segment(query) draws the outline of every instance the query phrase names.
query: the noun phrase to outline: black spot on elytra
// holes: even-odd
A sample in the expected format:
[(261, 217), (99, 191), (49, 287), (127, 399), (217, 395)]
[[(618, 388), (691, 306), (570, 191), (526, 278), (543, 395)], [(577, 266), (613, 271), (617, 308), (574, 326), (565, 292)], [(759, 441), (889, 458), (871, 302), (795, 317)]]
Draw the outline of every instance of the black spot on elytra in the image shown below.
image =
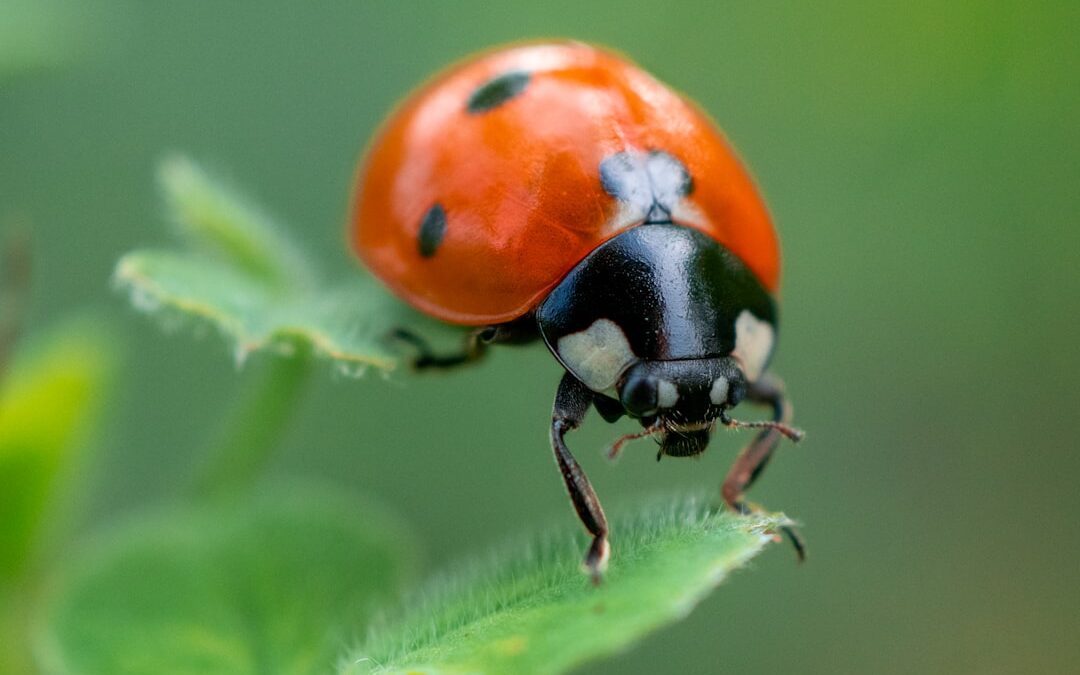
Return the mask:
[(467, 103), (467, 109), (469, 113), (476, 114), (482, 113), (497, 107), (522, 93), (528, 85), (530, 78), (530, 73), (523, 71), (512, 71), (494, 77), (474, 90)]
[(436, 202), (426, 213), (421, 223), (418, 238), (418, 250), (420, 255), (425, 258), (430, 258), (435, 254), (444, 237), (446, 228), (446, 213), (442, 206)]

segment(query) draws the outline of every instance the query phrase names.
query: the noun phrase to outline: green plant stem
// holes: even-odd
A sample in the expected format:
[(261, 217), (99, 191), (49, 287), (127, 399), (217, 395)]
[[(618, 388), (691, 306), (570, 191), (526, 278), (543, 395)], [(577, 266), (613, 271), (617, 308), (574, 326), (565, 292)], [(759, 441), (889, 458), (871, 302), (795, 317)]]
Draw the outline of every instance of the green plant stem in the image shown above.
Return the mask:
[(265, 361), (260, 372), (248, 383), (246, 392), (236, 403), (206, 455), (204, 466), (194, 480), (194, 492), (204, 496), (214, 495), (247, 487), (257, 479), (278, 445), (311, 372), (313, 356), (309, 347), (294, 343), (295, 353), (285, 356), (273, 355)]

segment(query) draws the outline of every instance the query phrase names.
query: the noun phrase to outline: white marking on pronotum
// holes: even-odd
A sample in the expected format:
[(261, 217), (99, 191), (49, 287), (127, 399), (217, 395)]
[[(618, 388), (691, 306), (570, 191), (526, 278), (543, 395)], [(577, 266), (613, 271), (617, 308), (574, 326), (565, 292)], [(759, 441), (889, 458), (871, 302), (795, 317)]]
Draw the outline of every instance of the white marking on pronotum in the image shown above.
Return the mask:
[(723, 405), (727, 400), (729, 389), (729, 383), (726, 377), (721, 376), (715, 379), (710, 390), (710, 401), (715, 405)]
[(583, 331), (566, 335), (557, 341), (557, 352), (568, 369), (593, 391), (602, 392), (613, 387), (622, 371), (637, 358), (623, 332), (615, 322), (605, 318), (600, 318)]
[(678, 400), (679, 396), (676, 386), (668, 380), (660, 379), (657, 384), (657, 404), (659, 408), (670, 408), (674, 406)]
[(748, 381), (753, 382), (759, 379), (769, 359), (774, 343), (774, 329), (768, 322), (760, 320), (748, 310), (743, 310), (739, 315), (735, 323), (736, 333), (736, 344), (732, 356), (738, 360)]

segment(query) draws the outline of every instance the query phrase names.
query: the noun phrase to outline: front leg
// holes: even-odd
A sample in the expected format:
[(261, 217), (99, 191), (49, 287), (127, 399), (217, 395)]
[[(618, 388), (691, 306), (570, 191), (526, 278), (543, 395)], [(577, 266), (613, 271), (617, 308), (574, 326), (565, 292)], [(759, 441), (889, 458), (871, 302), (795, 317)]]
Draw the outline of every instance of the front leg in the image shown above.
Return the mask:
[(593, 538), (592, 542), (584, 560), (584, 566), (596, 585), (600, 582), (610, 554), (610, 548), (607, 540), (608, 526), (602, 507), (587, 477), (565, 444), (564, 434), (582, 424), (595, 395), (571, 374), (565, 373), (561, 381), (555, 399), (551, 427), (551, 440), (556, 460), (571, 500), (581, 521)]
[[(744, 499), (744, 494), (761, 474), (768, 463), (782, 436), (787, 435), (797, 442), (801, 437), (801, 432), (792, 432), (789, 426), (793, 416), (793, 408), (784, 394), (782, 381), (773, 376), (766, 376), (748, 387), (746, 400), (771, 407), (773, 425), (765, 427), (739, 455), (724, 481), (721, 491), (724, 500), (733, 511), (744, 514), (753, 510)], [(790, 526), (782, 526), (781, 530), (786, 534), (794, 547), (800, 561), (805, 560), (806, 550), (804, 540), (798, 531)]]

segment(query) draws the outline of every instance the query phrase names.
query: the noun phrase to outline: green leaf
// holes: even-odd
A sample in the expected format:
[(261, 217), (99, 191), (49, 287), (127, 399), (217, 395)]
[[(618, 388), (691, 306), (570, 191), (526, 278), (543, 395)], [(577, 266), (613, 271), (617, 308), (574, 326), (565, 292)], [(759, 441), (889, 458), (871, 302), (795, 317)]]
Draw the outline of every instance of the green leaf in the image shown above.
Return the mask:
[(230, 191), (187, 158), (171, 158), (162, 164), (161, 179), (165, 200), (184, 246), (176, 250), (150, 250), (131, 252), (119, 260), (114, 277), (118, 286), (128, 291), (136, 307), (168, 321), (191, 319), (213, 325), (232, 341), (238, 362), (256, 350), (269, 349), (285, 354), (295, 351), (297, 343), (334, 362), (343, 372), (359, 374), (371, 367), (387, 372), (397, 367), (404, 353), (386, 339), (394, 328), (405, 328), (423, 337), (436, 349), (460, 349), (465, 330), (429, 319), (395, 299), (370, 277), (360, 272), (343, 283), (325, 284), (317, 266), (288, 234), (249, 202)]
[(340, 648), (362, 628), (372, 602), (399, 589), (414, 569), (411, 539), (380, 509), (330, 487), (291, 484), (264, 488), (239, 498), (141, 516), (98, 536), (69, 557), (70, 562), (54, 581), (46, 599), (43, 626), (35, 646), (40, 667), (47, 673), (120, 675), (142, 673), (171, 674), (328, 673)]
[(0, 5), (0, 85), (16, 76), (47, 70), (72, 63), (79, 57), (93, 50), (103, 38), (103, 24), (116, 20), (115, 11), (108, 3), (96, 3), (93, 9), (75, 0), (1, 0)]
[(11, 369), (0, 393), (0, 590), (18, 580), (46, 531), (45, 518), (56, 511), (60, 484), (78, 468), (78, 453), (98, 414), (114, 369), (113, 341), (100, 324), (89, 318), (64, 324), (43, 335), (31, 337), (16, 353)]
[(653, 505), (632, 516), (614, 519), (612, 530), (613, 559), (601, 587), (593, 587), (579, 566), (584, 544), (576, 537), (564, 536), (528, 541), (512, 552), (433, 580), (425, 592), (407, 602), (404, 616), (379, 628), (365, 644), (350, 652), (339, 670), (344, 674), (374, 673), (531, 675), (561, 673), (585, 662), (626, 648), (643, 635), (665, 624), (684, 618), (701, 599), (734, 570), (744, 565), (772, 539), (771, 532), (787, 520), (781, 515), (743, 517), (710, 509), (703, 500), (686, 499)]
[(159, 168), (159, 178), (167, 205), (174, 218), (174, 226), (192, 247), (199, 249), (217, 261), (250, 275), (272, 287), (279, 286), (301, 288), (311, 283), (311, 271), (301, 251), (267, 215), (232, 191), (220, 187), (191, 160), (182, 156), (174, 156), (163, 161)]
[(64, 43), (65, 27), (55, 11), (56, 7), (42, 2), (35, 7), (34, 3), (9, 0), (0, 5), (0, 82), (15, 74), (57, 65), (68, 59), (69, 50)]

